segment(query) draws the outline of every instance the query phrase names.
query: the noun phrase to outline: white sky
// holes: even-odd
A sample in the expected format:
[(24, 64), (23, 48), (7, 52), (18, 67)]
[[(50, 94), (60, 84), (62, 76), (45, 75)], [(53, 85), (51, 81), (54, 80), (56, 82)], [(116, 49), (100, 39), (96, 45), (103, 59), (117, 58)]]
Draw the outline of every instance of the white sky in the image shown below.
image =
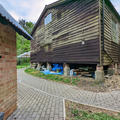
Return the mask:
[(58, 0), (0, 0), (0, 2), (7, 11), (17, 20), (22, 19), (22, 18), (28, 21), (36, 22), (38, 18), (43, 10), (45, 6), (46, 5), (54, 2)]
[[(58, 0), (0, 0), (0, 2), (4, 7), (16, 20), (23, 19), (27, 20), (28, 21), (36, 22), (39, 17), (45, 6), (46, 5), (56, 1)], [(117, 9), (120, 14), (120, 0), (111, 0), (115, 7), (116, 9), (117, 7)]]

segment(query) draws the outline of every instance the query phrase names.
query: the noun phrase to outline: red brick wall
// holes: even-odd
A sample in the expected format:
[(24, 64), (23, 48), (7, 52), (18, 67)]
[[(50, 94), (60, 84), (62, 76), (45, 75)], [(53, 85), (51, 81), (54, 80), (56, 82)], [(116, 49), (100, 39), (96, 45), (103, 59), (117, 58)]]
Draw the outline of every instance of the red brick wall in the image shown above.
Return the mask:
[(16, 63), (16, 34), (15, 32), (10, 26), (6, 25), (0, 24), (0, 56), (2, 56), (2, 58), (0, 58), (0, 112), (5, 112), (5, 119), (16, 109), (17, 105), (16, 103), (17, 99), (17, 80)]

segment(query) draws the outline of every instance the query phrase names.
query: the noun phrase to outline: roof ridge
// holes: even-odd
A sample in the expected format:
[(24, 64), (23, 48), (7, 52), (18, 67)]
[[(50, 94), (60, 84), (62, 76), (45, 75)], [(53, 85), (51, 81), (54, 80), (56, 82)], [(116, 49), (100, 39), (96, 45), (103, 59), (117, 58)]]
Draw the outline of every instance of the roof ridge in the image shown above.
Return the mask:
[(68, 2), (73, 0), (59, 0), (57, 1), (52, 3), (48, 5), (45, 5), (45, 9), (44, 7), (43, 11), (39, 17), (35, 25), (34, 26), (33, 31), (31, 33), (32, 36), (33, 34), (36, 29), (37, 25), (38, 25), (41, 18), (46, 11), (46, 10), (55, 6), (57, 6), (63, 4), (68, 1)]
[[(31, 33), (32, 36), (33, 34), (34, 33), (36, 29), (38, 24), (39, 24), (39, 22), (41, 19), (43, 15), (46, 11), (46, 10), (56, 6), (61, 5), (68, 2), (73, 1), (78, 1), (76, 0), (59, 0), (57, 1), (52, 3), (48, 5), (46, 5), (44, 9), (36, 23), (34, 27), (32, 32)], [(110, 0), (104, 0), (106, 1), (110, 4), (115, 12), (115, 13), (119, 18), (120, 20), (120, 16), (117, 11), (114, 7)]]

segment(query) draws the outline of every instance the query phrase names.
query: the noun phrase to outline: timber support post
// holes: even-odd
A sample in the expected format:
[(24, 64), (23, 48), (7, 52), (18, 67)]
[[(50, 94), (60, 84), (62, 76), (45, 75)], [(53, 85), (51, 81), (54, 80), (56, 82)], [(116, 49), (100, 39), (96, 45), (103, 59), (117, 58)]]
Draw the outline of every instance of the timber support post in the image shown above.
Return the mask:
[(117, 75), (118, 73), (118, 64), (116, 63), (111, 65), (110, 65), (108, 69), (108, 74), (113, 75)]
[(103, 66), (97, 65), (95, 73), (95, 80), (99, 82), (102, 81), (104, 81), (104, 73)]
[(34, 63), (30, 63), (30, 68), (32, 68), (32, 64)]
[(113, 63), (112, 65), (109, 66), (108, 70), (108, 74), (113, 75), (115, 74), (114, 67)]
[(37, 68), (37, 70), (40, 70), (42, 66), (42, 63), (38, 63)]
[(35, 63), (30, 63), (30, 67), (33, 68), (35, 68)]
[(64, 76), (69, 76), (70, 74), (70, 69), (69, 64), (64, 63)]
[(50, 63), (47, 62), (47, 70), (51, 71), (52, 67)]
[(118, 64), (116, 62), (114, 66), (115, 75), (118, 75)]

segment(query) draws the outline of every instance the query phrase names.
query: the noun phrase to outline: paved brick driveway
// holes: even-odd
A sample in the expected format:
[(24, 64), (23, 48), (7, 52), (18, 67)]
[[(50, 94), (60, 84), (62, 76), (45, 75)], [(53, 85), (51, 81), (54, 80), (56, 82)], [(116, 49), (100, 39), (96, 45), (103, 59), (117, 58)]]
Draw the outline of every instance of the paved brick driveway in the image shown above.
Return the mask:
[(63, 99), (46, 94), (32, 88), (22, 84), (19, 84), (18, 87), (18, 109), (7, 119), (10, 120), (64, 120), (63, 101)]
[(120, 91), (116, 91), (105, 93), (97, 93), (85, 91), (78, 88), (77, 87), (63, 84), (34, 77), (25, 73), (24, 73), (23, 69), (19, 69), (21, 70), (18, 70), (18, 110), (7, 120), (13, 120), (13, 115), (18, 120), (60, 120), (64, 119), (64, 99), (66, 99), (78, 102), (79, 103), (95, 106), (97, 106), (101, 108), (105, 108), (110, 110), (119, 111), (120, 111)]

